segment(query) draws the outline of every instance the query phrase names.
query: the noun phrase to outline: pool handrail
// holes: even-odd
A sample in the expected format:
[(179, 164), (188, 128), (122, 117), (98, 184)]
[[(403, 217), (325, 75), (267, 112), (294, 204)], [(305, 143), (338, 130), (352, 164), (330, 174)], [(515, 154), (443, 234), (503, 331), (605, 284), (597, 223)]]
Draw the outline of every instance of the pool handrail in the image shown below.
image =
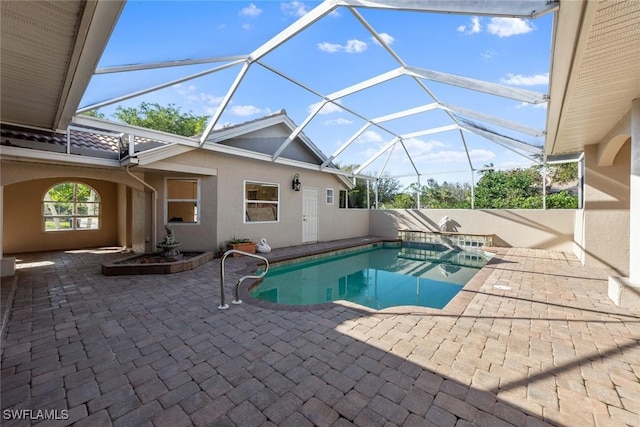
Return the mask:
[(221, 263), (220, 284), (221, 302), (217, 309), (224, 310), (229, 309), (229, 305), (225, 303), (224, 281), (225, 271), (225, 261), (228, 255), (235, 253), (259, 259), (265, 262), (266, 266), (264, 271), (259, 275), (245, 275), (239, 279), (234, 288), (234, 294), (235, 298), (232, 302), (232, 304), (243, 304), (239, 297), (239, 286), (245, 279), (261, 279), (267, 274), (269, 267), (269, 262), (265, 257), (258, 255), (234, 249), (230, 249), (225, 252), (221, 258), (220, 265)]

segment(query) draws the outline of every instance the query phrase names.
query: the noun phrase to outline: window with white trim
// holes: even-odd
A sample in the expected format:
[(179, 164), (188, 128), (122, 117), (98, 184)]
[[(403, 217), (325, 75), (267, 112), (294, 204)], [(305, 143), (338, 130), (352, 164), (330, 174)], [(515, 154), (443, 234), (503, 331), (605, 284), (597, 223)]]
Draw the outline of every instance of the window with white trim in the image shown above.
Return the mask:
[(52, 187), (44, 194), (42, 205), (43, 223), (44, 231), (63, 231), (96, 230), (100, 228), (100, 222), (101, 200), (97, 191), (90, 186), (86, 184), (78, 182), (63, 182)]
[(167, 222), (194, 223), (199, 223), (200, 218), (199, 214), (200, 210), (200, 183), (199, 179), (185, 178), (166, 178), (166, 204)]
[(332, 188), (327, 188), (326, 191), (326, 204), (334, 204), (334, 189)]
[(244, 181), (244, 222), (278, 222), (279, 218), (279, 184), (249, 181)]

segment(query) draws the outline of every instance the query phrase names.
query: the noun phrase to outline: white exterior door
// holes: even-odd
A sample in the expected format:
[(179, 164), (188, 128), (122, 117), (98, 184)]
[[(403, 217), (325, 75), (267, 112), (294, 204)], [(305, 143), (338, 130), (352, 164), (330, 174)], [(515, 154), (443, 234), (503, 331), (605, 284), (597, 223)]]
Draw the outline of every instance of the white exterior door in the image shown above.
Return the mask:
[(303, 188), (302, 228), (302, 243), (311, 242), (317, 242), (318, 236), (318, 189)]

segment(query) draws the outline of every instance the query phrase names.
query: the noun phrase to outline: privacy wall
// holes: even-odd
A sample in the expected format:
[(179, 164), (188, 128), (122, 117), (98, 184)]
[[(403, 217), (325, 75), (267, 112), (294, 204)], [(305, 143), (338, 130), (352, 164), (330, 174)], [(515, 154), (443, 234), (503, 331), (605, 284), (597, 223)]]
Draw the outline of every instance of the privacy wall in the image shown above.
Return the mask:
[(569, 251), (573, 251), (574, 210), (467, 210), (424, 209), (420, 210), (372, 210), (370, 214), (370, 235), (396, 237), (399, 229), (412, 230), (439, 231), (439, 222), (445, 215), (450, 218), (451, 223), (459, 233), (480, 234), (494, 234), (494, 245), (499, 246), (547, 249)]

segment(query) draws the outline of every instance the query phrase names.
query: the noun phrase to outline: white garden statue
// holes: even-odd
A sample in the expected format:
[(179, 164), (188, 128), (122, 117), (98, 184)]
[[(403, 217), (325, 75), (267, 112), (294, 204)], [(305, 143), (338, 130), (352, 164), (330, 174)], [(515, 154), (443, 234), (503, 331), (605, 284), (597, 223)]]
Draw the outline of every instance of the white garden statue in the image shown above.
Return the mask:
[(262, 238), (258, 244), (256, 246), (256, 251), (259, 253), (269, 253), (271, 252), (271, 248), (267, 243), (266, 239), (264, 238)]
[(444, 216), (440, 221), (439, 223), (439, 227), (441, 231), (447, 231), (448, 227), (449, 218), (448, 216)]

